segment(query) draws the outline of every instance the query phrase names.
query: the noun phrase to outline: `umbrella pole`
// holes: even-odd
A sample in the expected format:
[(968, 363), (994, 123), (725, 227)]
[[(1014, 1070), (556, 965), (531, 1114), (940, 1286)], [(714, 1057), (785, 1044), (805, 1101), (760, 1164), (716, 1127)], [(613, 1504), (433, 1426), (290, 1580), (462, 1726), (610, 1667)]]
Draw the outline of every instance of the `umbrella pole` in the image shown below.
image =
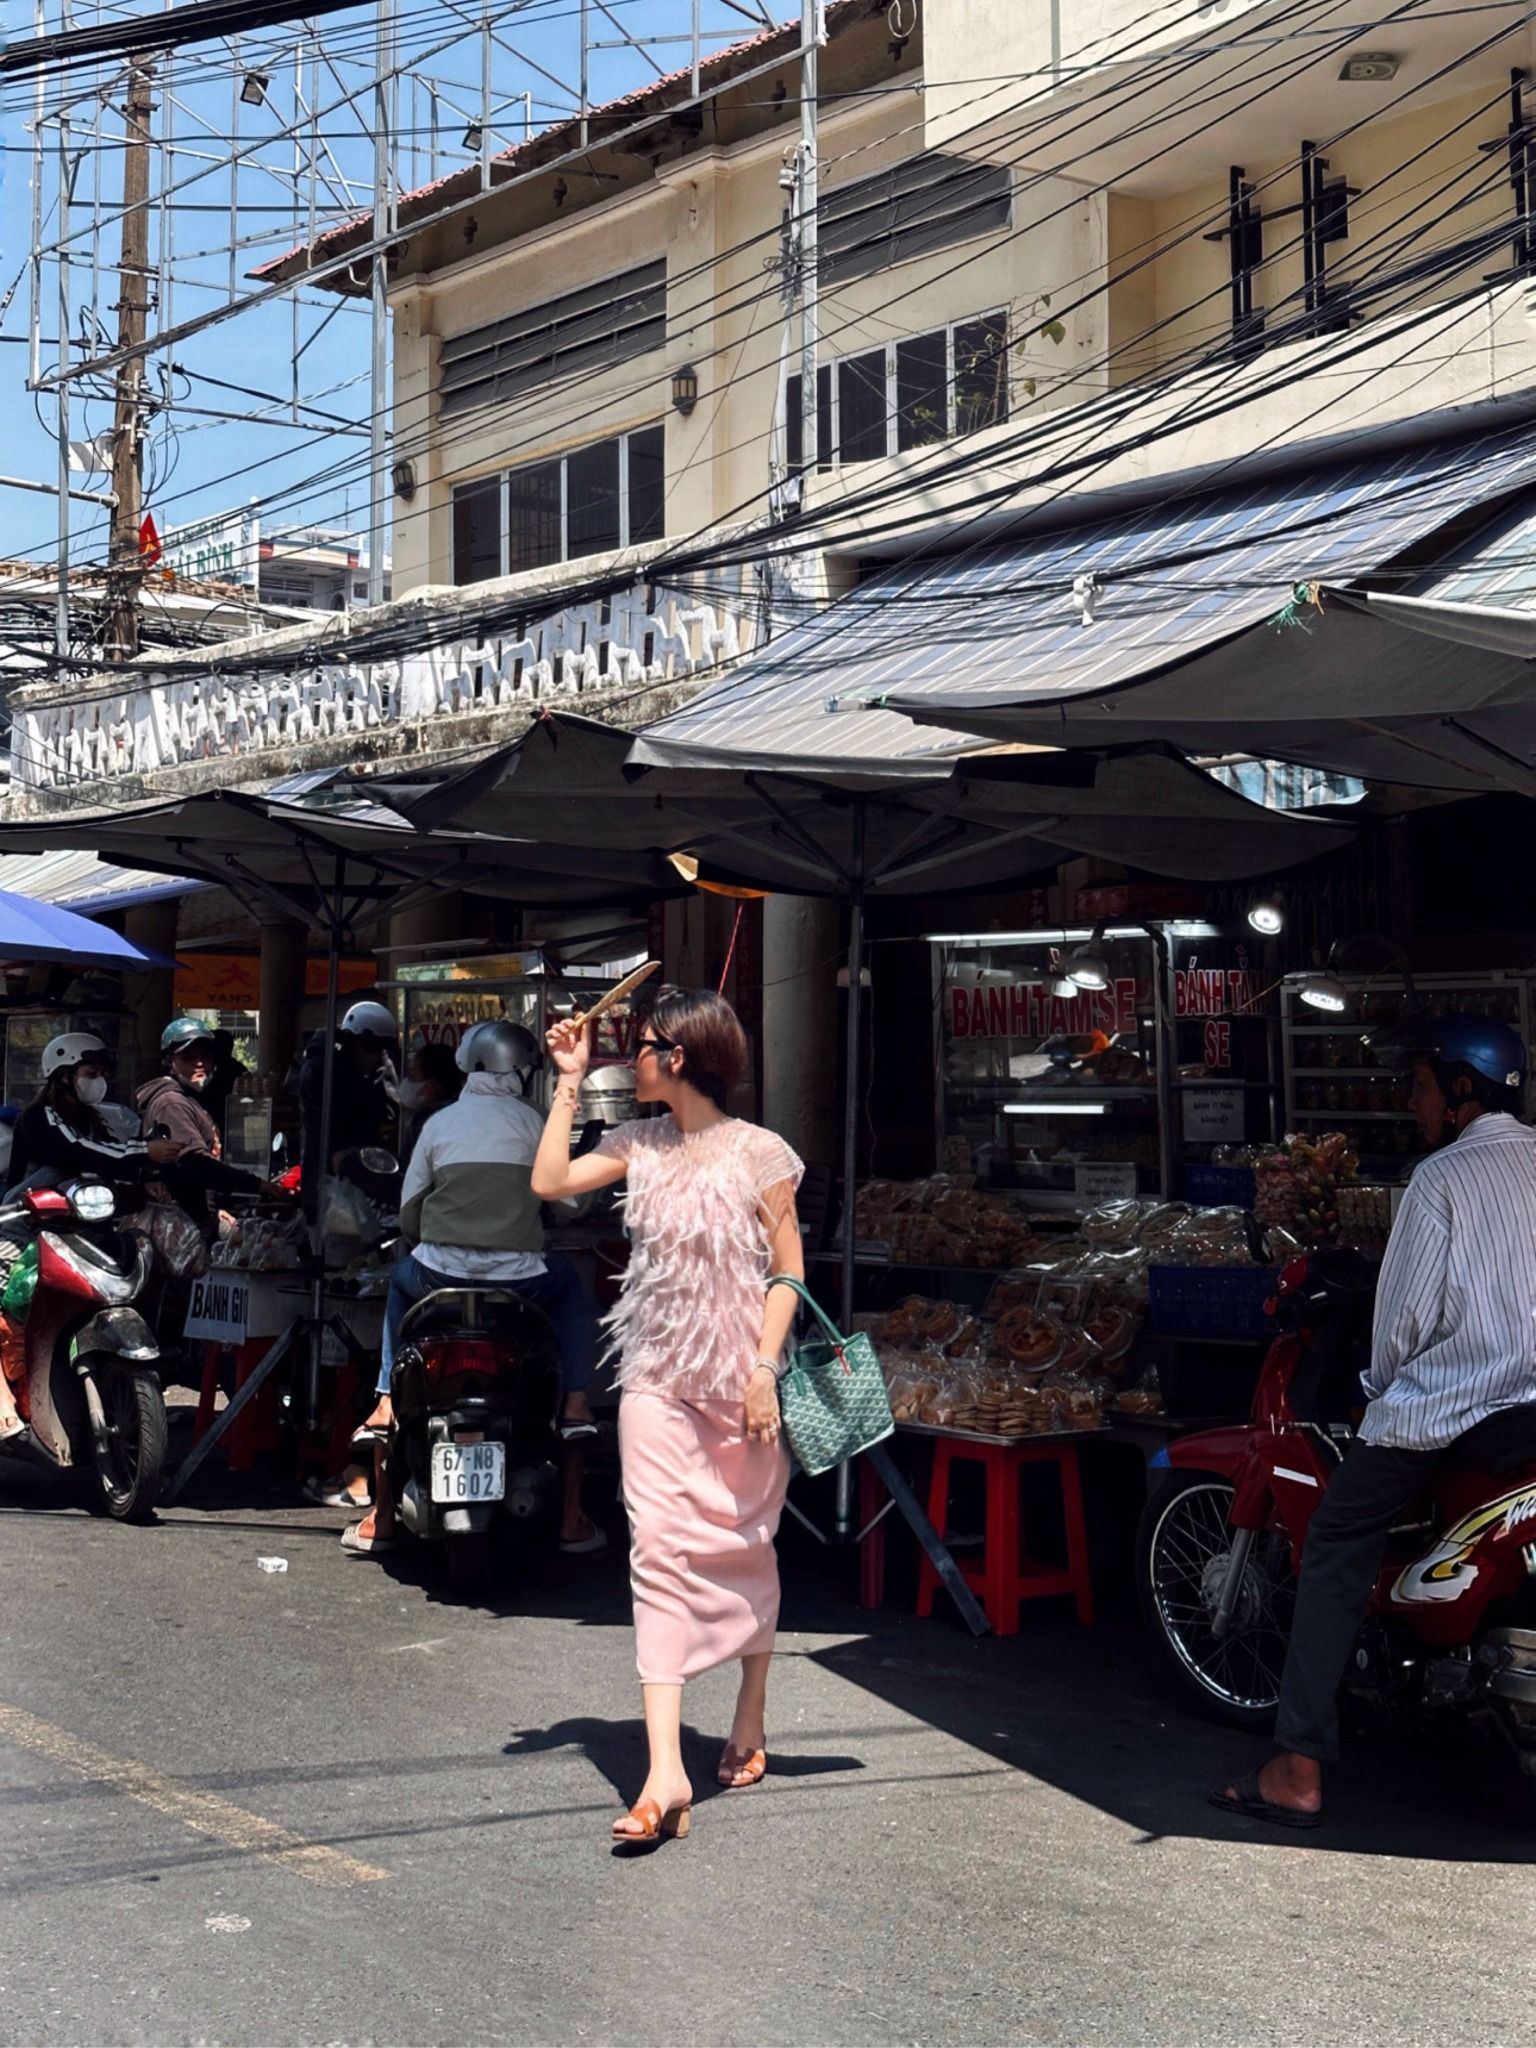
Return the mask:
[[(843, 1194), (840, 1290), (840, 1328), (850, 1331), (854, 1313), (856, 1272), (856, 1228), (855, 1205), (861, 1046), (866, 807), (863, 800), (855, 801), (848, 957), (848, 1000), (846, 1020), (843, 1150)], [(846, 1461), (836, 1469), (835, 1530), (838, 1541), (848, 1541), (853, 1531), (851, 1465)]]
[(339, 1017), (339, 981), (346, 858), (338, 853), (334, 862), (332, 906), (327, 920), (328, 946), (325, 1026), (318, 1153), (313, 1189), (305, 1188), (306, 1198), (314, 1204), (310, 1214), (316, 1227), (317, 1263), (313, 1271), (305, 1382), (305, 1428), (312, 1433), (319, 1413), (319, 1388), (326, 1302), (325, 1246), (322, 1224), (324, 1178), (329, 1171), (334, 1110), (336, 1047)]

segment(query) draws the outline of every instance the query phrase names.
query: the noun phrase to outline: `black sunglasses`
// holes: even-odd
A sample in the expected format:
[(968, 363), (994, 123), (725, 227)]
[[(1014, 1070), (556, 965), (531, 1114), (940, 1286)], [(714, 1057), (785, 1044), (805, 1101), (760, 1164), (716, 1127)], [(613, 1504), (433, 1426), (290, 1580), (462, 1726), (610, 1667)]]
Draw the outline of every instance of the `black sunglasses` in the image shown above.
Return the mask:
[(679, 1042), (662, 1036), (640, 1037), (636, 1042), (636, 1053), (648, 1049), (662, 1054), (679, 1048)]

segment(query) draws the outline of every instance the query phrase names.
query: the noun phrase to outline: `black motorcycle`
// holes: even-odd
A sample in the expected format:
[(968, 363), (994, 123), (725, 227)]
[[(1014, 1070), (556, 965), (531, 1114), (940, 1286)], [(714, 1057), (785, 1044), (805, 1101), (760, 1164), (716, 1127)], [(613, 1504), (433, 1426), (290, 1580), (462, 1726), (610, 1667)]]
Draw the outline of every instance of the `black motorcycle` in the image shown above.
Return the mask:
[(492, 1574), (494, 1529), (503, 1517), (529, 1530), (553, 1518), (558, 1508), (558, 1359), (552, 1326), (537, 1306), (508, 1290), (465, 1287), (439, 1289), (411, 1307), (403, 1319), (390, 1389), (396, 1422), (389, 1453), (389, 1479), (402, 1524), (416, 1538), (446, 1543), (451, 1583), (462, 1590), (482, 1590)]

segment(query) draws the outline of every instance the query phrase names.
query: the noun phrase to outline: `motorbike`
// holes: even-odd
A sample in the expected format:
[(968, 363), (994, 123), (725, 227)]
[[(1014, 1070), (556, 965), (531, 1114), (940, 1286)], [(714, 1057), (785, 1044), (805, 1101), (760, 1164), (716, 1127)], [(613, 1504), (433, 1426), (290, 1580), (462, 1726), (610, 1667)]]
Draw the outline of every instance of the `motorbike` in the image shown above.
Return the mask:
[(89, 1504), (97, 1511), (132, 1523), (148, 1520), (160, 1493), (167, 1447), (167, 1418), (159, 1370), (160, 1350), (152, 1330), (132, 1305), (144, 1294), (154, 1258), (148, 1239), (117, 1230), (115, 1191), (103, 1181), (83, 1177), (54, 1188), (31, 1187), (0, 1211), (0, 1224), (25, 1219), (36, 1226), (37, 1280), (22, 1328), (25, 1371), (17, 1393), (19, 1410), (31, 1429), (22, 1454), (49, 1467), (81, 1474)]
[[(1296, 1256), (1283, 1268), (1268, 1310), (1275, 1327), (1246, 1424), (1205, 1430), (1177, 1440), (1152, 1461), (1162, 1468), (1141, 1521), (1136, 1574), (1144, 1619), (1186, 1697), (1229, 1725), (1263, 1730), (1276, 1710), (1306, 1532), (1351, 1439), (1368, 1352), (1375, 1274), (1358, 1253), (1331, 1248)], [(1536, 1788), (1536, 1403), (1501, 1411), (1469, 1431), (1431, 1478), (1422, 1501), (1395, 1531), (1354, 1649), (1344, 1688), (1375, 1707), (1426, 1716), (1456, 1714), (1494, 1724), (1513, 1748), (1527, 1782)]]
[(388, 1472), (401, 1523), (422, 1541), (445, 1543), (451, 1583), (460, 1590), (482, 1590), (493, 1573), (493, 1530), (505, 1518), (526, 1532), (552, 1521), (558, 1507), (558, 1358), (550, 1322), (538, 1307), (509, 1290), (467, 1287), (438, 1290), (412, 1305), (403, 1318), (390, 1388), (396, 1424), (388, 1455)]

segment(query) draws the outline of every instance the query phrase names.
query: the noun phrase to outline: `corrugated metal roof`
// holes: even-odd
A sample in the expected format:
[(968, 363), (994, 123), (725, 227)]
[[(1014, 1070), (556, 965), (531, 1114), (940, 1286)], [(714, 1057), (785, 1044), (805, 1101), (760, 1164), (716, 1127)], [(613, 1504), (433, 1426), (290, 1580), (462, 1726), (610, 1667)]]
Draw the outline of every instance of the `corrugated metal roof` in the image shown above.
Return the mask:
[(98, 915), (139, 903), (184, 895), (214, 886), (208, 882), (125, 868), (103, 861), (88, 852), (71, 850), (51, 853), (0, 855), (0, 888), (33, 900), (48, 901), (83, 915)]
[[(648, 758), (751, 755), (784, 766), (792, 759), (912, 760), (966, 745), (955, 733), (917, 726), (884, 700), (954, 708), (956, 725), (967, 708), (1109, 688), (1175, 665), (1277, 614), (1300, 582), (1350, 584), (1479, 501), (1536, 480), (1536, 442), (1522, 426), (1448, 445), (1444, 440), (1359, 461), (1268, 476), (1216, 491), (1168, 493), (1148, 506), (942, 556), (929, 551), (887, 566), (838, 603), (790, 632), (643, 735)], [(1093, 578), (1092, 623), (1085, 625), (1074, 584)]]

